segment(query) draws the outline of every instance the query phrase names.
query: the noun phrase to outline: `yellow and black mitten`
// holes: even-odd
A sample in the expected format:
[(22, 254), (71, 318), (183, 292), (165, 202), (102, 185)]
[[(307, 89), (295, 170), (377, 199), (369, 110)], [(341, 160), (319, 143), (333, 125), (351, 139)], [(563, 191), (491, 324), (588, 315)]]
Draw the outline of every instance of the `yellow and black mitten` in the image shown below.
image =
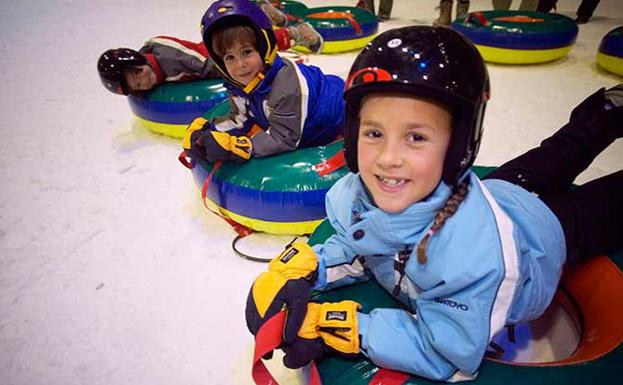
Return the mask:
[(284, 332), (284, 342), (294, 342), (305, 317), (311, 288), (315, 282), (317, 275), (318, 260), (315, 253), (308, 244), (301, 242), (295, 242), (287, 247), (283, 252), (272, 260), (268, 266), (268, 271), (261, 274), (255, 280), (248, 295), (245, 313), (247, 325), (252, 334), (256, 335), (263, 324), (274, 315), (283, 309), (287, 310), (286, 322)]
[(206, 152), (205, 147), (198, 141), (204, 132), (213, 129), (213, 125), (206, 119), (202, 117), (199, 117), (194, 119), (192, 123), (187, 128), (182, 143), (182, 147), (191, 158), (196, 160), (199, 159), (206, 159)]
[(213, 163), (220, 160), (230, 160), (239, 163), (246, 161), (252, 156), (252, 143), (250, 138), (245, 136), (234, 136), (224, 132), (213, 130), (202, 133), (198, 141), (205, 148), (206, 158)]
[(354, 356), (360, 352), (360, 340), (358, 332), (357, 311), (361, 307), (357, 302), (346, 300), (341, 302), (329, 303), (309, 303), (305, 319), (298, 333), (298, 337), (293, 343), (285, 344), (282, 348), (285, 354), (283, 360), (285, 366), (291, 368), (298, 368), (306, 365), (313, 360), (321, 359), (325, 354), (337, 354), (343, 356)]

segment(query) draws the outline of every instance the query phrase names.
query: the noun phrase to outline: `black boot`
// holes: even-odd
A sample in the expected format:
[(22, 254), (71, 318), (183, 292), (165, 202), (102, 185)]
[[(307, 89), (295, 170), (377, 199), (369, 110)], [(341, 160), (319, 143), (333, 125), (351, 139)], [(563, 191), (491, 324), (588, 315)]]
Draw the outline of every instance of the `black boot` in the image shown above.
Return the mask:
[(449, 26), (451, 22), (452, 6), (453, 0), (441, 0), (439, 6), (439, 11), (440, 13), (437, 19), (433, 21), (433, 26)]
[(393, 4), (393, 0), (380, 0), (378, 18), (378, 20), (382, 22), (390, 19), (391, 12)]
[(502, 179), (521, 186), (527, 190), (543, 196), (559, 194), (568, 190), (577, 176), (588, 167), (597, 156), (615, 140), (623, 136), (623, 115), (622, 98), (623, 84), (608, 90), (600, 89), (580, 103), (572, 112), (569, 122), (550, 137), (542, 141), (539, 146), (506, 163), (488, 175), (487, 179)]

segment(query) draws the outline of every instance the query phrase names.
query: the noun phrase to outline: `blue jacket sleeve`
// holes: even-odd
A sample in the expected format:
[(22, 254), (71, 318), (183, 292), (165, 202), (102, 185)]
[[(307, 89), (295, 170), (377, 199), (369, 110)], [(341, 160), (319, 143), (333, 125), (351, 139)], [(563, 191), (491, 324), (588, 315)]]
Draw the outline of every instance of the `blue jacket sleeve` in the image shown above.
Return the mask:
[(416, 301), (417, 307), (416, 315), (401, 309), (376, 309), (368, 314), (359, 313), (359, 331), (362, 351), (378, 366), (416, 374), (430, 379), (450, 381), (461, 379), (473, 378), (483, 358), (489, 339), (489, 317), (492, 302), (488, 299), (472, 294), (482, 289), (480, 282), (476, 282), (467, 290), (462, 290), (451, 295), (425, 299), (421, 298)]
[(313, 248), (319, 260), (318, 275), (314, 290), (327, 290), (367, 280), (368, 276), (362, 263), (356, 255), (352, 254), (347, 246), (339, 235), (332, 235), (324, 244), (314, 246)]

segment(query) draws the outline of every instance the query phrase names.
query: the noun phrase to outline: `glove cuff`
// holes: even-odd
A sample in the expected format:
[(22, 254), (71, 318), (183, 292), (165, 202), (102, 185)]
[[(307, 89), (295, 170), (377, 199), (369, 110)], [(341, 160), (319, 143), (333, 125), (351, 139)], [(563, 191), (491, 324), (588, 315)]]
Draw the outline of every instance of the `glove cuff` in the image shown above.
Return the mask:
[(276, 257), (269, 263), (268, 270), (274, 272), (278, 273), (287, 279), (295, 279), (306, 278), (313, 282), (316, 276), (315, 273), (318, 267), (318, 259), (314, 251), (307, 243), (301, 242), (295, 242), (284, 250), (281, 254)]
[(326, 345), (340, 353), (347, 354), (355, 354), (359, 352), (360, 348), (360, 342), (358, 330), (358, 324), (357, 311), (361, 306), (356, 302), (347, 300), (342, 302), (320, 304), (312, 303), (308, 304), (308, 311), (302, 326), (299, 332), (299, 336), (306, 339), (312, 339), (320, 337)]

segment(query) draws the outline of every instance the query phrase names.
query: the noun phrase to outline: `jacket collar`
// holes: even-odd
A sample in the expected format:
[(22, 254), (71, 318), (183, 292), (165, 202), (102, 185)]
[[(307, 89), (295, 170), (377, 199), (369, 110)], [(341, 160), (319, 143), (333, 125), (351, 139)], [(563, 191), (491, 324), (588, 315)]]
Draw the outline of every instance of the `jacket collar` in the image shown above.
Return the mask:
[(423, 231), (429, 227), (438, 211), (442, 208), (451, 194), (451, 188), (442, 181), (433, 192), (424, 200), (413, 204), (401, 213), (386, 213), (374, 205), (369, 197), (359, 176), (357, 174), (357, 198), (353, 205), (353, 209), (361, 222), (379, 241), (399, 244), (415, 244), (421, 239)]

